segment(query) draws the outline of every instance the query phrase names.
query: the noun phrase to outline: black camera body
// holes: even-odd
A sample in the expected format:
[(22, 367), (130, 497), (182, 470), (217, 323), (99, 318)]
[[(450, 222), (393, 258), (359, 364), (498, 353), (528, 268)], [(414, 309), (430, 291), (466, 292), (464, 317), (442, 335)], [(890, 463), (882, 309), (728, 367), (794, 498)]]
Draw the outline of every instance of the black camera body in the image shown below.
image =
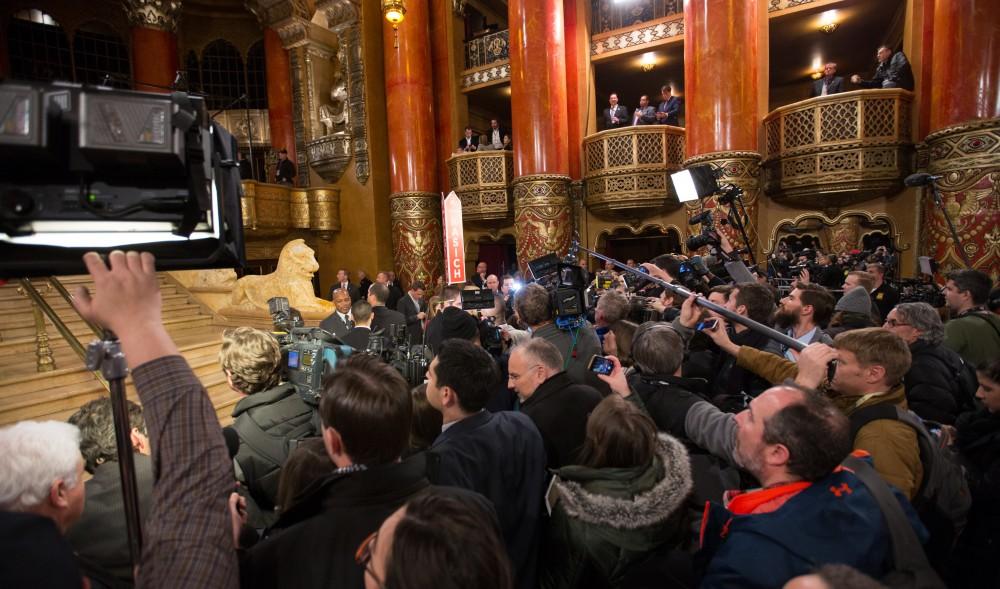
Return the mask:
[(553, 253), (527, 263), (536, 281), (549, 292), (555, 323), (561, 330), (578, 330), (586, 321), (587, 305), (587, 282), (584, 278), (582, 270), (578, 265), (560, 261)]
[(282, 347), (284, 374), (282, 379), (292, 383), (303, 400), (312, 405), (318, 405), (322, 392), (323, 379), (334, 372), (339, 361), (353, 353), (352, 347), (339, 343), (338, 339), (327, 331), (317, 327), (295, 327), (289, 334), (291, 342)]
[(899, 290), (901, 303), (918, 302), (925, 302), (936, 308), (944, 307), (946, 303), (944, 296), (939, 287), (933, 282), (924, 282), (919, 279), (900, 279), (897, 284)]

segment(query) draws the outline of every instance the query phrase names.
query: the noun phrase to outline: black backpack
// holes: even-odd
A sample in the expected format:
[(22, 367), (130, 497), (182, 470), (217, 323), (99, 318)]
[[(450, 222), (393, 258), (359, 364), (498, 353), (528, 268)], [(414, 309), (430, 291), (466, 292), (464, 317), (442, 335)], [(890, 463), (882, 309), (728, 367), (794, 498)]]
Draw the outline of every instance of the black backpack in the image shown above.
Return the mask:
[(884, 419), (902, 422), (913, 428), (917, 435), (923, 472), (923, 479), (912, 503), (931, 535), (931, 539), (925, 548), (929, 559), (940, 571), (966, 523), (971, 503), (971, 497), (964, 470), (957, 454), (943, 447), (934, 435), (930, 433), (922, 420), (911, 412), (885, 402), (856, 410), (850, 417), (852, 440), (863, 426), (873, 421)]

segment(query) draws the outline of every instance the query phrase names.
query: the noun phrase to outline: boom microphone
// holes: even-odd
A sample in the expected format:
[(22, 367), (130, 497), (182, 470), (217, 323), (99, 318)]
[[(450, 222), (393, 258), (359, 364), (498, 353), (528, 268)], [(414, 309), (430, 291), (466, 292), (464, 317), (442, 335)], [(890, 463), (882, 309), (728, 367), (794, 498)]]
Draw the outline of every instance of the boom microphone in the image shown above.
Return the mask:
[(906, 186), (913, 187), (923, 186), (931, 183), (943, 177), (939, 175), (933, 175), (925, 173), (914, 173), (904, 179), (904, 183)]

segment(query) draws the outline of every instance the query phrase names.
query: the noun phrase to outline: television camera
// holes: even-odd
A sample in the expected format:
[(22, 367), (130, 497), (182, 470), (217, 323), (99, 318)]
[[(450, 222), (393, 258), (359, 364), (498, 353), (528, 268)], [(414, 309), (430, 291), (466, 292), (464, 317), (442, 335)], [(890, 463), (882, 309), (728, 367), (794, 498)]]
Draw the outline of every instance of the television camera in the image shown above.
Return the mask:
[(309, 404), (314, 406), (318, 405), (322, 390), (323, 377), (333, 373), (340, 359), (347, 357), (354, 351), (351, 347), (344, 344), (332, 334), (318, 327), (304, 327), (300, 312), (290, 306), (286, 297), (273, 297), (267, 301), (274, 328), (274, 334), (279, 343), (282, 357), (282, 381), (291, 382), (302, 399)]
[(587, 285), (581, 268), (575, 264), (561, 261), (555, 254), (550, 254), (528, 262), (528, 266), (536, 282), (545, 288), (549, 292), (556, 326), (561, 329), (570, 331), (582, 328), (586, 321), (587, 303), (586, 289)]
[(423, 382), (430, 362), (424, 344), (410, 344), (407, 326), (400, 324), (389, 325), (389, 330), (387, 334), (372, 334), (369, 338), (369, 344), (366, 352), (379, 356), (382, 360), (389, 364), (400, 373), (411, 387), (419, 385)]

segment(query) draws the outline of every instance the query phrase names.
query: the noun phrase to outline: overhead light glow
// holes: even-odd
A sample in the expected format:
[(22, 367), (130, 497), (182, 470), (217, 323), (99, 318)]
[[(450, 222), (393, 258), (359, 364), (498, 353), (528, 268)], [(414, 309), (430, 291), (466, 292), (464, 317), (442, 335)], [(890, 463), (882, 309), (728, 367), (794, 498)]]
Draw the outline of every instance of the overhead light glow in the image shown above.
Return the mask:
[(642, 55), (640, 62), (641, 67), (645, 71), (651, 71), (656, 64), (656, 54), (653, 52), (647, 52)]

